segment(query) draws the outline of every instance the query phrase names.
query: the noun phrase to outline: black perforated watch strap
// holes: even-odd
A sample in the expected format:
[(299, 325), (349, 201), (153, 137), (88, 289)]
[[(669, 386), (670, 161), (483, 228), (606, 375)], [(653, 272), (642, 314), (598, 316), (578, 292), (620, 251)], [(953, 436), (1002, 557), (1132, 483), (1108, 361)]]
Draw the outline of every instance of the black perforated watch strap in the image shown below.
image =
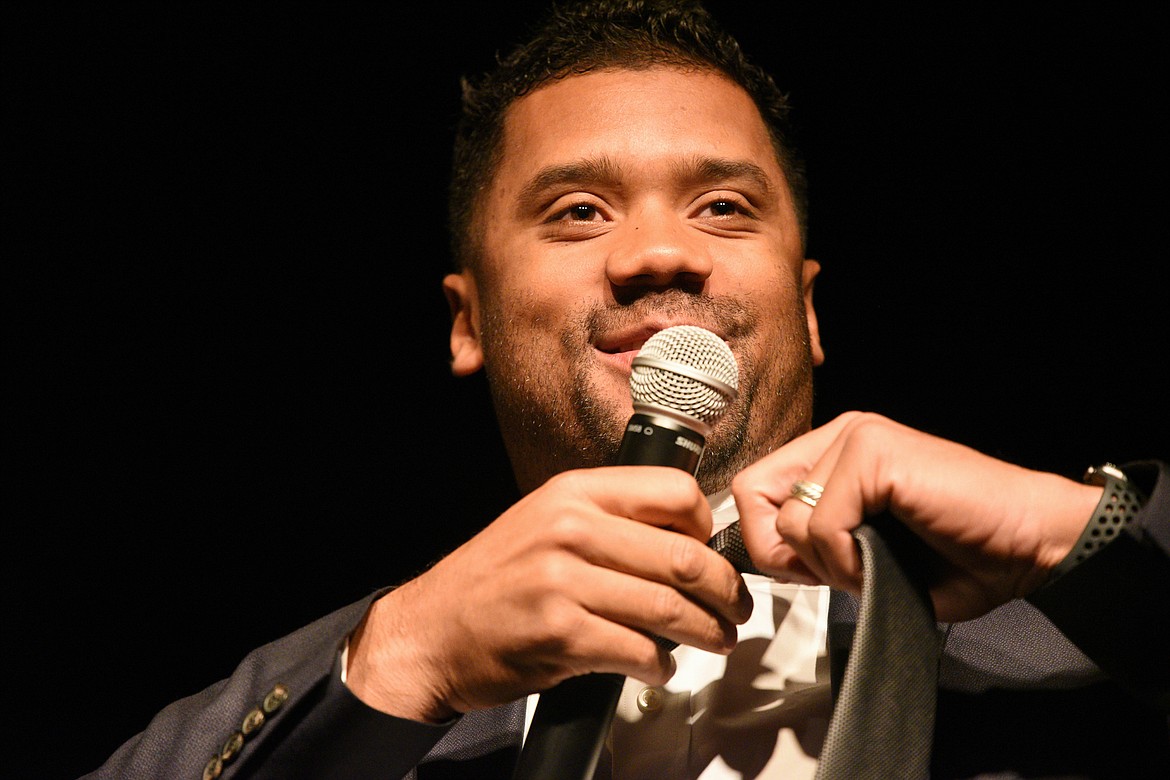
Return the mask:
[(1122, 529), (1132, 521), (1145, 501), (1145, 497), (1140, 490), (1127, 479), (1124, 473), (1111, 464), (1105, 464), (1099, 467), (1090, 467), (1083, 478), (1086, 483), (1103, 485), (1104, 492), (1089, 522), (1069, 553), (1051, 572), (1049, 578), (1050, 583), (1087, 559), (1115, 539)]

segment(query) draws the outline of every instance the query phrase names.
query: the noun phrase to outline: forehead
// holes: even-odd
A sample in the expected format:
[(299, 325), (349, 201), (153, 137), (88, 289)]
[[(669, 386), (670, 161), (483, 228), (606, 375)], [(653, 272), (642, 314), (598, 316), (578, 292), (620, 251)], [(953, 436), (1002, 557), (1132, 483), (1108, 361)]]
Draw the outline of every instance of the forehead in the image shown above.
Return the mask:
[(677, 165), (679, 160), (713, 158), (749, 160), (764, 169), (777, 190), (784, 181), (768, 131), (755, 105), (745, 91), (728, 78), (714, 71), (662, 67), (643, 70), (603, 70), (552, 81), (514, 102), (505, 117), (501, 164), (497, 172), (496, 186), (507, 190), (524, 185), (522, 180), (545, 167), (574, 159), (607, 158), (620, 166)]

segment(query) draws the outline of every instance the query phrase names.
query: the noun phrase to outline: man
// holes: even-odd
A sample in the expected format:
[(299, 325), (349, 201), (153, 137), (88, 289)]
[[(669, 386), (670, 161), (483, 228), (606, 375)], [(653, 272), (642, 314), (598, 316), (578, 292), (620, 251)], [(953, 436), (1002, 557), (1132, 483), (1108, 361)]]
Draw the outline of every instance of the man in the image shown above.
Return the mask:
[[(248, 656), (232, 677), (166, 709), (94, 776), (417, 777), (507, 777), (515, 760), (534, 695), (580, 673), (611, 672), (628, 677), (600, 774), (618, 777), (812, 777), (832, 710), (830, 630), (831, 586), (857, 591), (861, 574), (848, 534), (870, 510), (888, 509), (925, 537), (948, 565), (934, 593), (939, 619), (958, 621), (948, 645), (936, 759), (935, 775), (1142, 772), (1168, 756), (1163, 687), (1140, 691), (1158, 672), (1131, 666), (1124, 650), (1108, 657), (1111, 679), (1017, 597), (1033, 595), (1069, 554), (1102, 496), (1101, 488), (1015, 468), (870, 415), (848, 415), (811, 433), (812, 368), (823, 360), (811, 291), (820, 266), (803, 255), (803, 181), (785, 136), (785, 103), (767, 76), (750, 66), (700, 9), (681, 4), (581, 3), (558, 10), (543, 33), (484, 81), (467, 87), (451, 200), (457, 270), (443, 280), (452, 312), (452, 371), (461, 376), (484, 370), (523, 499), (427, 572), (396, 588), (376, 593)], [(740, 366), (740, 396), (712, 432), (697, 480), (673, 468), (612, 466), (629, 414), (629, 362), (652, 334), (677, 323), (703, 326), (728, 341)], [(1154, 466), (1139, 468), (1147, 500), (1135, 522), (1156, 575), (1165, 575), (1166, 480)], [(774, 577), (739, 574), (704, 542), (739, 514), (752, 560)], [(1104, 748), (1095, 756), (1069, 754), (1084, 737), (1067, 726), (1095, 715)], [(806, 503), (791, 499), (796, 479), (821, 485), (825, 495)], [(1119, 729), (1138, 737), (1135, 750), (1112, 740)], [(1020, 668), (1026, 650), (1043, 657), (1040, 668)], [(670, 654), (653, 637), (681, 645)]]

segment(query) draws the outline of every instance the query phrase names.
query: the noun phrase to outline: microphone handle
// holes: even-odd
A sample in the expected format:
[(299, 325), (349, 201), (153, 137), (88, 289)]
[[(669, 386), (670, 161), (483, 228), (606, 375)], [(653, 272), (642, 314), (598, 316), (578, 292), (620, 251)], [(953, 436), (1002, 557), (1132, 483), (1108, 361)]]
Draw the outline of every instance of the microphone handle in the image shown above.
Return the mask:
[[(512, 780), (590, 780), (594, 774), (625, 680), (623, 674), (591, 673), (567, 679), (541, 694)], [(697, 471), (706, 439), (696, 431), (668, 417), (636, 412), (628, 423), (618, 456), (618, 465), (665, 465), (682, 469), (694, 475)], [(759, 573), (751, 562), (736, 522), (714, 535), (707, 545), (727, 559), (742, 573)], [(677, 646), (675, 642), (660, 637), (655, 640), (668, 651)]]

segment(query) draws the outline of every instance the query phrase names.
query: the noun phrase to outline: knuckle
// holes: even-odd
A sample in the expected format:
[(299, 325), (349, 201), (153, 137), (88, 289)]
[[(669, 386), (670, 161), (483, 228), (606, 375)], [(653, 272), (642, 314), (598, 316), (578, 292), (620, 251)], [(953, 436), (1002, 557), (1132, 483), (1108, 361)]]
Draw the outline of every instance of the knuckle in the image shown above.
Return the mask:
[(588, 543), (590, 524), (581, 517), (572, 512), (560, 512), (548, 521), (546, 525), (546, 533), (556, 546), (563, 549), (574, 550), (580, 549)]
[(690, 629), (691, 638), (688, 642), (700, 648), (709, 650), (719, 646), (722, 637), (722, 633), (716, 620), (709, 616), (705, 616), (700, 620), (696, 621)]
[(708, 621), (705, 639), (710, 647), (716, 648), (725, 646), (735, 638), (736, 632), (735, 628), (729, 624), (715, 617)]
[(661, 475), (656, 475), (655, 479), (662, 488), (661, 495), (667, 499), (672, 510), (677, 512), (690, 514), (700, 511), (703, 506), (707, 505), (707, 500), (694, 477), (684, 471), (674, 468), (663, 467)]
[(541, 583), (541, 591), (549, 593), (560, 593), (571, 592), (573, 585), (573, 568), (566, 556), (558, 554), (549, 554), (541, 557), (534, 565), (534, 575), (536, 582)]
[[(698, 486), (698, 484), (693, 478), (687, 477), (686, 484), (689, 489), (689, 493), (687, 494), (688, 502), (686, 509), (689, 514), (700, 514), (711, 509), (706, 497)], [(680, 496), (684, 494), (680, 490)]]
[(574, 638), (580, 636), (584, 628), (585, 616), (578, 610), (565, 608), (563, 604), (549, 604), (542, 612), (538, 625), (534, 628), (537, 645), (546, 651), (561, 655), (567, 655), (572, 647)]
[(785, 528), (791, 529), (794, 523), (797, 523), (811, 515), (817, 509), (801, 501), (793, 499), (783, 501), (775, 510), (775, 523), (777, 530), (783, 533)]
[(672, 575), (676, 581), (686, 584), (693, 583), (701, 579), (707, 570), (706, 557), (707, 548), (690, 537), (675, 533), (670, 540), (669, 558)]
[(860, 412), (850, 421), (848, 426), (850, 438), (865, 442), (886, 436), (889, 428), (889, 420), (881, 415), (871, 412)]
[(581, 472), (574, 470), (567, 470), (558, 472), (549, 478), (546, 484), (551, 488), (564, 489), (573, 489), (579, 484), (580, 480)]
[(782, 540), (790, 543), (802, 541), (806, 535), (806, 528), (813, 518), (814, 509), (799, 501), (785, 501), (776, 511), (774, 523), (776, 531)]
[(744, 580), (737, 573), (730, 579), (727, 591), (726, 603), (746, 609), (747, 613), (744, 619), (751, 614), (753, 601), (749, 590)]
[(663, 655), (653, 641), (640, 642), (631, 652), (629, 661), (639, 670), (638, 679), (651, 684), (661, 684), (667, 681), (670, 666), (669, 661), (664, 660)]
[(555, 493), (561, 493), (573, 496), (587, 495), (589, 475), (584, 470), (569, 470), (556, 473), (545, 482), (545, 489)]
[(681, 622), (684, 616), (684, 608), (682, 599), (676, 591), (668, 587), (655, 588), (651, 599), (650, 612), (653, 621), (656, 625), (667, 626), (674, 626)]

